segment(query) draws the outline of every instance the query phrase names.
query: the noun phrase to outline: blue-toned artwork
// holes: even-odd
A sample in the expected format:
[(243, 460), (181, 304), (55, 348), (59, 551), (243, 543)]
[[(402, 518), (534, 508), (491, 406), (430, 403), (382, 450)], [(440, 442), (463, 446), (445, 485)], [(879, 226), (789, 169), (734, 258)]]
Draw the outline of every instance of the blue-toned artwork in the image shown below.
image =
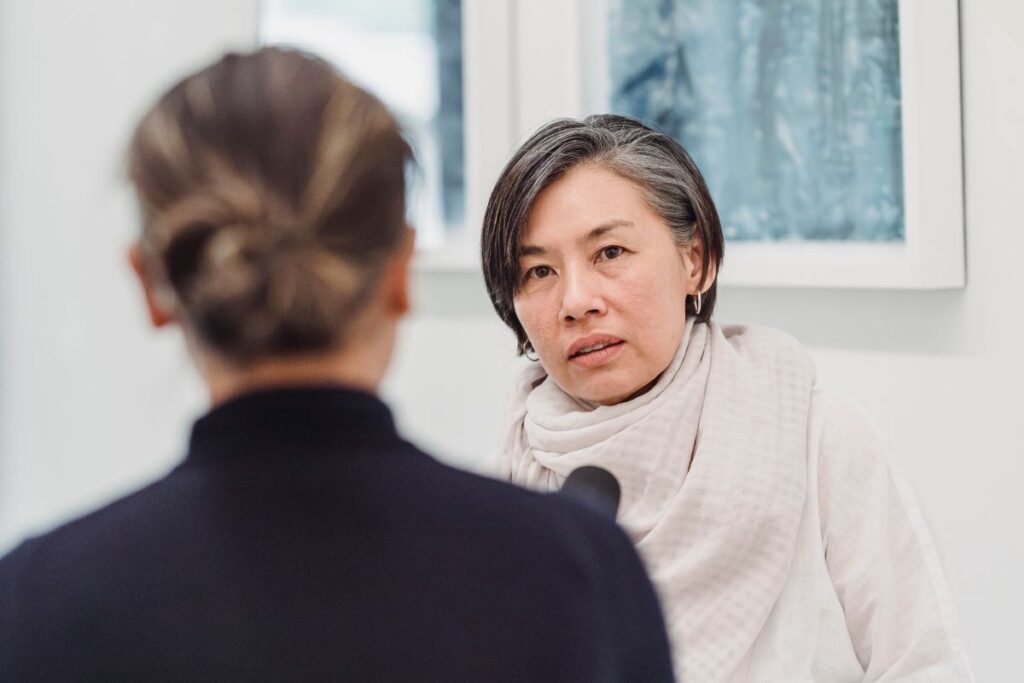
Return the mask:
[(900, 242), (904, 237), (900, 70), (897, 0), (609, 0), (607, 45), (610, 108), (650, 122), (680, 140), (701, 167), (718, 206), (727, 240)]

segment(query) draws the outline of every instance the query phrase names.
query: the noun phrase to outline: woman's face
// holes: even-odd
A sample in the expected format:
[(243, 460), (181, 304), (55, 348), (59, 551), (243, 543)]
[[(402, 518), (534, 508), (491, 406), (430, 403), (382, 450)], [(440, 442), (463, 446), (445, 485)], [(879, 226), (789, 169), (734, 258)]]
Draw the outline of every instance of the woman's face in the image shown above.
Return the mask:
[(644, 391), (666, 369), (680, 344), (685, 326), (685, 295), (697, 292), (700, 272), (700, 246), (679, 247), (664, 221), (648, 207), (638, 186), (600, 165), (587, 164), (575, 167), (542, 191), (533, 206), (521, 236), (520, 255), (521, 287), (514, 299), (515, 311), (545, 370), (564, 392), (581, 399), (607, 405), (618, 403)]

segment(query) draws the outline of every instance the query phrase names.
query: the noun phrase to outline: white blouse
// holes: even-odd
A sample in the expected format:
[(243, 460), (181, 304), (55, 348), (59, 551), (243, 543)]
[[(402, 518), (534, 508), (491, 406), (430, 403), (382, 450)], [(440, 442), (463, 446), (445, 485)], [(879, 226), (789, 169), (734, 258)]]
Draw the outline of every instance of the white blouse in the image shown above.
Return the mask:
[(952, 603), (935, 551), (911, 491), (891, 465), (871, 420), (849, 400), (817, 389), (812, 393), (808, 458), (808, 488), (796, 548), (785, 586), (763, 629), (730, 681), (838, 683), (860, 681), (957, 682), (974, 681), (956, 624)]

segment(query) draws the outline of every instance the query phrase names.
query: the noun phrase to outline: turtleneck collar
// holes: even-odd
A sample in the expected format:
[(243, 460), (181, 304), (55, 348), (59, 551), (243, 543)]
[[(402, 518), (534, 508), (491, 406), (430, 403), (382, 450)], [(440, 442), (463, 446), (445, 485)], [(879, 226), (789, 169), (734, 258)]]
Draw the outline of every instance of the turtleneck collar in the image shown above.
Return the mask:
[(192, 463), (275, 455), (291, 457), (305, 453), (344, 452), (367, 447), (386, 447), (401, 443), (390, 409), (375, 396), (363, 391), (337, 386), (304, 386), (255, 391), (233, 398), (215, 407), (193, 425), (186, 462)]

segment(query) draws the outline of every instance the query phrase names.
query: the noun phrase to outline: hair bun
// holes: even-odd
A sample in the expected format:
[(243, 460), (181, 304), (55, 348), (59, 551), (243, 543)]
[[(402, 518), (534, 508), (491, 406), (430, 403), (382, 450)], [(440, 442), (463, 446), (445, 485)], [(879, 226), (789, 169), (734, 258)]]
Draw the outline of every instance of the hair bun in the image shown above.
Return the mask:
[(306, 236), (286, 210), (273, 210), (264, 199), (269, 195), (242, 184), (229, 188), (205, 189), (186, 198), (163, 214), (151, 232), (167, 283), (181, 312), (216, 347), (236, 349), (263, 348), (270, 344), (285, 350), (313, 339), (324, 345), (332, 343), (336, 326), (331, 323), (345, 316), (346, 311), (358, 298), (362, 271), (317, 243), (313, 236)]
[(266, 48), (252, 54), (229, 57), (188, 78), (167, 92), (137, 127), (130, 151), (129, 169), (147, 218), (142, 241), (147, 270), (173, 303), (179, 319), (195, 339), (230, 361), (244, 361), (286, 352), (324, 350), (345, 338), (355, 311), (365, 303), (387, 256), (400, 245), (404, 224), (405, 169), (411, 153), (394, 118), (376, 98), (345, 80), (326, 62), (296, 51)]

